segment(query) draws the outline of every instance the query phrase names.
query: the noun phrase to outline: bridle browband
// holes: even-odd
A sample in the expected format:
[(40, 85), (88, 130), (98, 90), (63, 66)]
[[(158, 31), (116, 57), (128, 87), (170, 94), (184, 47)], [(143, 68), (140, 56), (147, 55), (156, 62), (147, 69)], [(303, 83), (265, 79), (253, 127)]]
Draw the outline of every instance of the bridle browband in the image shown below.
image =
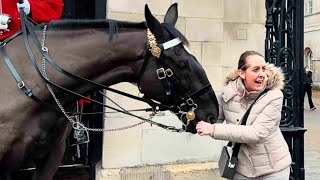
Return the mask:
[[(77, 93), (63, 87), (51, 81), (42, 74), (37, 64), (34, 56), (28, 41), (28, 36), (30, 35), (44, 58), (48, 62), (57, 70), (63, 74), (74, 79), (85, 83), (89, 83), (99, 88), (105, 89), (124, 96), (147, 103), (151, 106), (154, 112), (168, 110), (173, 111), (173, 107), (168, 106), (154, 101), (151, 99), (143, 98), (132, 95), (109, 87), (95, 82), (74, 74), (67, 71), (62, 68), (57, 64), (55, 62), (43, 48), (40, 43), (35, 33), (31, 24), (26, 20), (26, 16), (23, 10), (21, 10), (20, 13), (24, 43), (29, 55), (30, 60), (40, 76), (46, 83), (54, 86), (55, 87), (84, 99), (90, 100), (92, 102), (103, 106), (119, 112), (133, 116), (144, 121), (158, 126), (165, 129), (174, 131), (181, 132), (181, 130), (171, 126), (164, 125), (136, 115), (132, 114), (127, 111), (123, 111), (110, 106), (104, 104), (100, 102)], [(31, 98), (38, 103), (44, 104), (46, 108), (51, 108), (61, 112), (59, 108), (50, 104), (39, 98), (37, 98), (27, 86), (22, 79), (15, 69), (10, 60), (5, 48), (5, 45), (15, 37), (19, 36), (22, 32), (20, 31), (7, 40), (3, 41), (0, 45), (0, 49), (3, 55), (6, 64), (8, 68), (14, 77), (17, 83), (18, 88), (22, 90), (27, 96)], [(193, 112), (197, 108), (193, 101), (191, 97), (207, 92), (207, 89), (212, 86), (209, 84), (198, 91), (189, 95), (186, 93), (189, 98), (185, 102), (190, 106), (192, 106)], [(161, 54), (161, 51), (172, 47), (177, 45), (182, 42), (177, 38), (168, 42), (158, 46)], [(163, 77), (159, 75), (163, 72), (157, 70), (158, 77)], [(68, 112), (73, 115), (79, 114), (78, 112)], [(164, 72), (168, 77), (168, 71)], [(189, 116), (195, 116), (194, 113)]]

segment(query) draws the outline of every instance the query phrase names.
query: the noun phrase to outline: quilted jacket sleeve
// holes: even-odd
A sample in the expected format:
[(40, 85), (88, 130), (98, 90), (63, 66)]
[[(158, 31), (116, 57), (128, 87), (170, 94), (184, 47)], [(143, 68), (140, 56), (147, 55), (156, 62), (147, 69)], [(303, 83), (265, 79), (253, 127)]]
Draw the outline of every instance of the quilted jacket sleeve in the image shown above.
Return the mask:
[(29, 0), (31, 9), (31, 17), (34, 21), (39, 23), (44, 22), (48, 22), (52, 20), (56, 20), (60, 19), (62, 14), (63, 8), (64, 5), (62, 0)]
[(271, 100), (266, 101), (265, 105), (260, 114), (259, 114), (251, 125), (246, 125), (224, 124), (215, 124), (215, 130), (213, 136), (215, 139), (235, 142), (242, 143), (256, 143), (260, 142), (272, 132), (276, 128), (278, 128), (280, 122), (281, 116), (281, 111), (283, 99), (283, 93), (279, 90), (274, 90), (261, 98), (266, 98)]

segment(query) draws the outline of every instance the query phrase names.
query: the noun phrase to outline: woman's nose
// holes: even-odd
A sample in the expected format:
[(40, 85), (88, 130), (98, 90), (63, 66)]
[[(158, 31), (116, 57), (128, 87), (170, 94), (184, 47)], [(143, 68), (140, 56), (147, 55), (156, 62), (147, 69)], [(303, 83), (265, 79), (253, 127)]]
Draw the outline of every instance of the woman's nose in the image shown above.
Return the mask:
[(266, 72), (264, 71), (260, 71), (259, 77), (266, 77)]

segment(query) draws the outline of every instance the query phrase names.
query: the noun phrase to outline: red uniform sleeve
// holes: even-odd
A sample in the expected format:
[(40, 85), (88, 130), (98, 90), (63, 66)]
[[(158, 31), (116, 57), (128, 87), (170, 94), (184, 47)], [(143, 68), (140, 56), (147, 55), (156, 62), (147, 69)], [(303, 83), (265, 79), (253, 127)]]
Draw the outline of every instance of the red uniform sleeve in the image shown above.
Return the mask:
[(30, 5), (31, 9), (31, 18), (36, 22), (40, 23), (44, 22), (48, 22), (52, 20), (56, 20), (60, 19), (62, 14), (63, 8), (64, 5), (62, 0), (29, 0)]
[[(82, 99), (78, 100), (79, 107), (80, 106), (81, 106), (85, 104), (89, 103), (92, 101), (85, 99)], [(90, 95), (87, 95), (89, 96), (85, 96), (88, 98), (90, 98)]]

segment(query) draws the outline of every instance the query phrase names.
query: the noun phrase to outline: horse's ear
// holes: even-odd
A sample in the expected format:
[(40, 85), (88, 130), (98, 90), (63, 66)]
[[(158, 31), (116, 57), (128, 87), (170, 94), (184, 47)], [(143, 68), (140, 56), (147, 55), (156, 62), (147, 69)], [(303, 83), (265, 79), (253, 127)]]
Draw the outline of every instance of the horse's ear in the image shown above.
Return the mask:
[(148, 7), (147, 3), (145, 6), (145, 17), (147, 24), (148, 27), (151, 31), (156, 37), (162, 37), (163, 35), (163, 28), (162, 28), (160, 23), (152, 14), (149, 8)]
[(171, 26), (175, 26), (176, 23), (178, 18), (178, 11), (177, 7), (178, 5), (179, 4), (175, 3), (171, 5), (168, 10), (165, 16), (164, 21), (164, 22), (173, 25)]

